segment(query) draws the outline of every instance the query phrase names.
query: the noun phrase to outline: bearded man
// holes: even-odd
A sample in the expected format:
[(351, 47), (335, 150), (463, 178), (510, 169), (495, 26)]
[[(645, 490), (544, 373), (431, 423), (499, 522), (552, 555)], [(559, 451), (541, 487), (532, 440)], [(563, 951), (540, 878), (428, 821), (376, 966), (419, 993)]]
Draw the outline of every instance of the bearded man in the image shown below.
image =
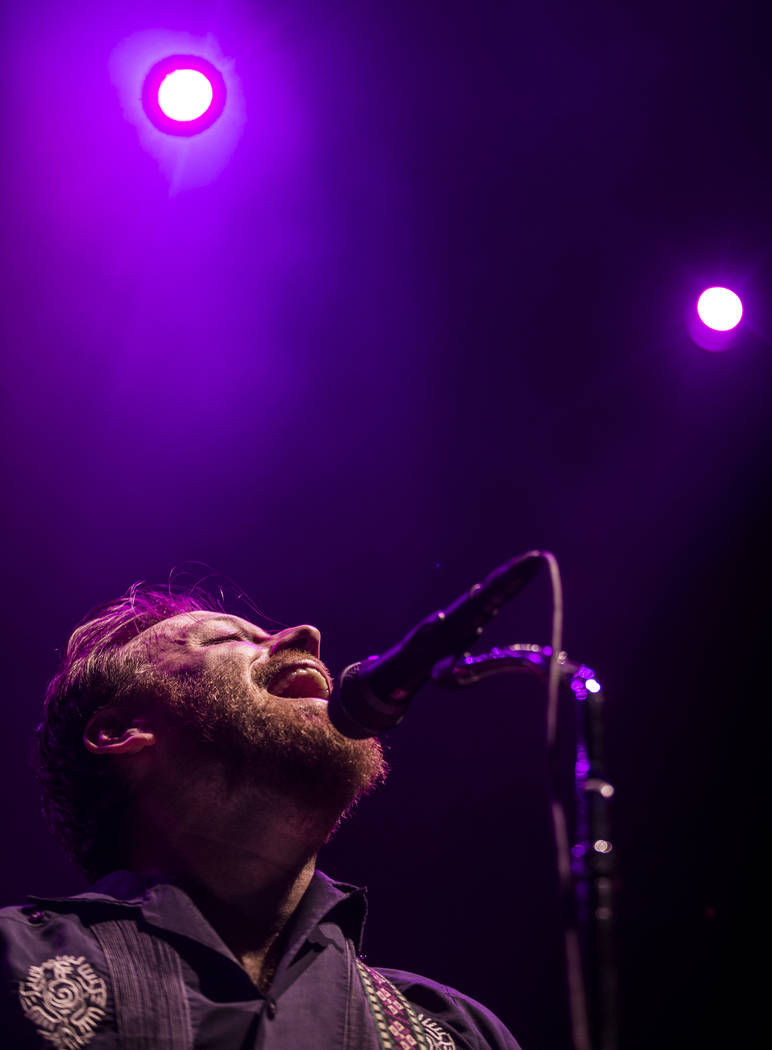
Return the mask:
[(0, 911), (0, 947), (5, 983), (0, 1029), (12, 1048), (118, 1050), (409, 1050), (518, 1050), (512, 1035), (487, 1009), (460, 993), (412, 973), (369, 968), (358, 956), (365, 913), (364, 891), (330, 879), (315, 869), (317, 852), (358, 799), (385, 779), (386, 765), (378, 740), (349, 741), (330, 724), (326, 710), (332, 680), (319, 655), (320, 633), (308, 624), (270, 633), (237, 616), (226, 614), (200, 595), (178, 595), (136, 586), (73, 631), (60, 669), (50, 683), (37, 736), (44, 806), (54, 833), (94, 885), (75, 898), (33, 898), (27, 906)]

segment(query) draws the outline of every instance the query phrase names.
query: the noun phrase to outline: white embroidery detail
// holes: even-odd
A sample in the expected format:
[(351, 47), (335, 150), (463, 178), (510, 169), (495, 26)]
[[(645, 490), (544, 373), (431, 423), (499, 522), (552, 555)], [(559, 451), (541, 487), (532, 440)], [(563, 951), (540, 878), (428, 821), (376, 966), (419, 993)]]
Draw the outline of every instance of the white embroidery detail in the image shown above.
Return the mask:
[(105, 981), (95, 973), (83, 956), (59, 955), (29, 969), (28, 979), (20, 985), (19, 996), (22, 1008), (27, 1017), (36, 1027), (40, 1035), (57, 1050), (79, 1050), (90, 1041), (98, 1024), (106, 1015), (107, 989)]
[(418, 1019), (427, 1034), (430, 1050), (456, 1050), (456, 1045), (451, 1035), (447, 1032), (435, 1021), (427, 1017), (421, 1013), (417, 1012)]

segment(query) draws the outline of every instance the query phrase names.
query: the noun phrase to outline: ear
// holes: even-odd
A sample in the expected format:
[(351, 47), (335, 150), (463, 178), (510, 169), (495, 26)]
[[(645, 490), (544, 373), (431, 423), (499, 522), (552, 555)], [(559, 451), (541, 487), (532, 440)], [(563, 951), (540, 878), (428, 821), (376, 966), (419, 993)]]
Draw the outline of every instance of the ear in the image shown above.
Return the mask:
[(132, 716), (127, 712), (109, 708), (102, 708), (89, 719), (83, 734), (83, 743), (90, 753), (104, 755), (124, 755), (135, 754), (156, 743), (156, 734), (152, 729), (143, 724), (144, 720), (137, 716)]

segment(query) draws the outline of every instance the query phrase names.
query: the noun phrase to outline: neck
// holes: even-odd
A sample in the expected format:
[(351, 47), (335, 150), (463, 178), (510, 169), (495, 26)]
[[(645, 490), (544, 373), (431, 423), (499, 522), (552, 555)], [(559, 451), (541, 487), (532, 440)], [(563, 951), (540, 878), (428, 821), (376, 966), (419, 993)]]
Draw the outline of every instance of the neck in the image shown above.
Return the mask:
[(130, 866), (135, 872), (177, 882), (185, 889), (222, 939), (262, 989), (270, 980), (282, 933), (308, 887), (315, 868), (316, 854), (334, 826), (335, 816), (300, 813), (296, 805), (267, 791), (254, 788), (229, 792), (223, 784), (202, 785), (199, 780), (195, 798), (180, 799), (153, 792), (154, 799), (166, 798), (163, 808), (154, 800), (138, 807)]

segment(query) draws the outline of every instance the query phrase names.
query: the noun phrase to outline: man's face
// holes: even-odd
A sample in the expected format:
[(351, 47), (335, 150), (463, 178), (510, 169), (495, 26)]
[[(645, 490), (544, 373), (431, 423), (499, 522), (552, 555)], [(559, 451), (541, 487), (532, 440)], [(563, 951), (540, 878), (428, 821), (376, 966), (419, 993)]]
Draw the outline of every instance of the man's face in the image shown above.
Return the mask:
[(319, 658), (320, 634), (314, 627), (303, 625), (271, 634), (241, 618), (217, 612), (197, 611), (176, 615), (149, 628), (124, 647), (124, 653), (139, 662), (139, 683), (145, 692), (164, 712), (173, 716), (165, 732), (172, 734), (176, 725), (203, 757), (217, 759), (233, 784), (250, 782), (288, 794), (304, 805), (318, 803), (343, 811), (384, 777), (386, 768), (381, 747), (376, 740), (352, 741), (342, 736), (330, 723), (325, 709), (332, 687), (331, 675)]
[(124, 648), (125, 653), (147, 660), (155, 672), (171, 678), (198, 673), (217, 674), (227, 669), (229, 674), (240, 671), (245, 689), (254, 691), (263, 700), (277, 696), (302, 699), (312, 698), (317, 709), (321, 709), (329, 696), (332, 685), (329, 673), (319, 658), (320, 636), (317, 629), (308, 625), (286, 629), (273, 635), (239, 617), (212, 611), (195, 611), (176, 615), (148, 628)]

